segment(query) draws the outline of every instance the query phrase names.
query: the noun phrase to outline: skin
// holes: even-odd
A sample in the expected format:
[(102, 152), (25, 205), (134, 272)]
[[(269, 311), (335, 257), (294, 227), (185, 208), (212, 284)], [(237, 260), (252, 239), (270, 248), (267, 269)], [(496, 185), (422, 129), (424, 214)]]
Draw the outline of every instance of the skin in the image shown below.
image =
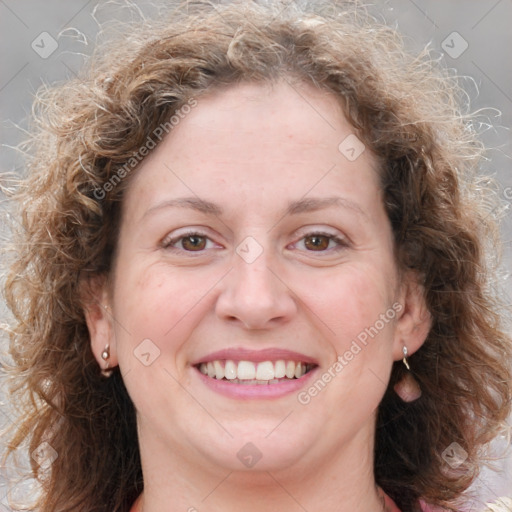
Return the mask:
[[(430, 326), (421, 290), (411, 275), (398, 272), (393, 254), (393, 238), (379, 187), (376, 159), (367, 148), (355, 161), (349, 161), (337, 147), (353, 131), (333, 96), (305, 84), (292, 86), (284, 82), (273, 85), (240, 84), (199, 98), (198, 104), (143, 162), (128, 187), (124, 201), (115, 267), (110, 286), (98, 281), (96, 300), (108, 309), (92, 305), (86, 312), (93, 351), (102, 367), (101, 351), (110, 344), (110, 367), (118, 364), (136, 409), (145, 488), (141, 503), (144, 512), (171, 511), (255, 511), (268, 510), (342, 512), (374, 512), (382, 509), (373, 477), (373, 447), (377, 407), (387, 387), (393, 361), (401, 359), (404, 343), (410, 355), (422, 345)], [(191, 364), (214, 351), (236, 347), (255, 349), (284, 348), (316, 358), (320, 377), (350, 348), (352, 341), (397, 302), (403, 308), (306, 406), (298, 402), (296, 393), (275, 399), (240, 400), (220, 395), (203, 384)], [(154, 208), (163, 202), (186, 196), (215, 203), (223, 213), (202, 212), (190, 207), (173, 206)], [(286, 213), (289, 203), (306, 199), (344, 198), (342, 203), (297, 213)], [(237, 246), (250, 235), (264, 251), (250, 264), (236, 253)], [(253, 443), (263, 456), (252, 468), (246, 468), (236, 455), (247, 442)], [(133, 353), (146, 338), (161, 352), (147, 367)], [(188, 227), (209, 237), (203, 250), (191, 251), (191, 239), (182, 242)], [(311, 234), (321, 232), (342, 239), (322, 238), (322, 250), (313, 250)]]

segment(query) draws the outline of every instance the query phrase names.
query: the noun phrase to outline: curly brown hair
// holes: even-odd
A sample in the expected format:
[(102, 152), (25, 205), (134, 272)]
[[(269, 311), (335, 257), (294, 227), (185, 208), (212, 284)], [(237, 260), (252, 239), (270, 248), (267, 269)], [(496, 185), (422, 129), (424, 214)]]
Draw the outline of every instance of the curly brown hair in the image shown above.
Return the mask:
[[(456, 80), (437, 66), (427, 51), (418, 56), (409, 55), (395, 30), (377, 23), (362, 10), (335, 2), (317, 3), (241, 2), (226, 3), (189, 3), (166, 18), (124, 27), (124, 36), (99, 47), (78, 79), (38, 92), (27, 173), (16, 194), (21, 229), (15, 225), (15, 258), (6, 277), (5, 298), (14, 318), (9, 329), (13, 401), (20, 405), (20, 420), (7, 449), (9, 457), (28, 441), (30, 454), (46, 440), (59, 455), (46, 472), (32, 459), (32, 475), (40, 480), (43, 489), (37, 505), (42, 512), (83, 511), (127, 512), (143, 486), (134, 408), (117, 368), (110, 379), (104, 379), (91, 351), (89, 333), (85, 322), (83, 285), (91, 276), (111, 276), (123, 194), (137, 168), (127, 173), (127, 162), (136, 157), (150, 135), (188, 102), (214, 89), (241, 82), (304, 82), (335, 95), (361, 139), (378, 158), (386, 209), (393, 228), (398, 268), (414, 270), (420, 277), (433, 323), (426, 342), (410, 359), (410, 367), (424, 394), (416, 402), (403, 403), (392, 389), (405, 373), (402, 363), (396, 362), (378, 414), (375, 451), (375, 480), (403, 511), (418, 511), (418, 498), (456, 511), (463, 493), (479, 473), (486, 444), (500, 432), (511, 409), (511, 373), (512, 345), (502, 326), (503, 310), (492, 279), (497, 267), (490, 256), (499, 243), (494, 217), (489, 214), (494, 195), (489, 183), (481, 186), (477, 173), (483, 149), (465, 111), (463, 93)], [(442, 452), (455, 441), (469, 454), (465, 463), (454, 471), (443, 461)]]

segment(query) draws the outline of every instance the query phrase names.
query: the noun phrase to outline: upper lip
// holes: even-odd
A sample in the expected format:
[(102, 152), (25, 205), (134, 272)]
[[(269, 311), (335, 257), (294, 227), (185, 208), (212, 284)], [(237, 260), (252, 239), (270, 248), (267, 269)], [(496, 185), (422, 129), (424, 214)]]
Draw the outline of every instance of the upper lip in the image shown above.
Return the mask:
[(297, 352), (279, 348), (272, 348), (257, 350), (242, 348), (231, 348), (213, 352), (192, 362), (192, 366), (217, 360), (229, 360), (240, 361), (240, 360), (256, 362), (284, 360), (308, 363), (318, 365), (317, 361), (313, 358)]

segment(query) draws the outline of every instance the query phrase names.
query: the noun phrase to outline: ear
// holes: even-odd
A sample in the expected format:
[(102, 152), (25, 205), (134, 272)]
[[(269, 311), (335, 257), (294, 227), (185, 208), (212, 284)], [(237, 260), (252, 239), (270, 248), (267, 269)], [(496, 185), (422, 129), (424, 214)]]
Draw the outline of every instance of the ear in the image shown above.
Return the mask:
[(417, 351), (422, 345), (427, 337), (431, 327), (432, 319), (427, 307), (424, 295), (424, 288), (419, 282), (418, 276), (416, 272), (409, 271), (403, 275), (399, 303), (402, 307), (397, 317), (394, 345), (393, 348), (394, 356), (394, 360), (399, 360), (403, 358), (403, 345), (407, 347), (408, 354), (410, 355)]
[[(111, 369), (118, 365), (116, 346), (113, 325), (113, 320), (110, 297), (108, 290), (108, 281), (106, 276), (96, 276), (84, 278), (81, 282), (80, 288), (82, 303), (87, 326), (89, 331), (92, 351), (98, 363), (102, 370)], [(107, 349), (109, 353), (107, 361), (102, 357), (102, 353)]]

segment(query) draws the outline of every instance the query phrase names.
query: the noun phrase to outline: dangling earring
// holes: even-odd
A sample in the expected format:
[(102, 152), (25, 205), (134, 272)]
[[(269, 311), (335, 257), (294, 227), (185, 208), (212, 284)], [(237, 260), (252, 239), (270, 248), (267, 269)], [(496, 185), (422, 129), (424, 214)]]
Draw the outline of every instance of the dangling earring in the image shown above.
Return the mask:
[(105, 348), (101, 354), (101, 358), (105, 361), (105, 368), (101, 370), (102, 375), (108, 378), (109, 377), (111, 376), (112, 372), (113, 371), (108, 368), (110, 368), (109, 361), (108, 361), (110, 357), (110, 351), (109, 344), (106, 344)]
[(403, 349), (403, 356), (404, 356), (402, 360), (408, 371), (409, 370), (410, 372), (410, 367), (407, 361), (407, 355), (408, 353), (407, 348), (404, 344)]
[(411, 373), (409, 364), (407, 360), (407, 355), (408, 353), (407, 348), (404, 344), (403, 349), (403, 357), (402, 361), (408, 370), (405, 375), (400, 381), (395, 384), (394, 389), (398, 396), (405, 402), (411, 402), (416, 400), (420, 398), (422, 393), (421, 389), (418, 383), (414, 378)]

